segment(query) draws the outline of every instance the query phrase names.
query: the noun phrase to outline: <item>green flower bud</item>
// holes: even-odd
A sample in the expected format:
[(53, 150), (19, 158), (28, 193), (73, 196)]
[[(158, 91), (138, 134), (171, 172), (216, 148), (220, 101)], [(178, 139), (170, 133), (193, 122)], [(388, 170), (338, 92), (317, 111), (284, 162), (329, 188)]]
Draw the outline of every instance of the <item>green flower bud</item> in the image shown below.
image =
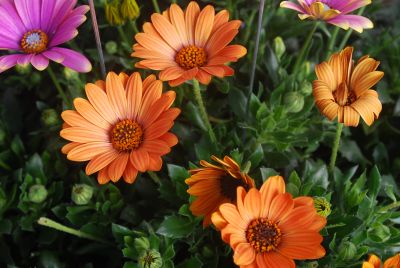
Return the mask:
[(314, 200), (314, 206), (318, 214), (324, 217), (328, 217), (331, 213), (331, 204), (323, 197), (315, 197)]
[(120, 13), (120, 1), (118, 0), (114, 0), (110, 3), (107, 2), (105, 5), (105, 15), (107, 20), (109, 24), (114, 26), (121, 25), (125, 22), (124, 21)]
[(143, 251), (139, 258), (139, 267), (142, 268), (161, 268), (163, 263), (162, 261), (161, 254), (157, 251), (152, 249), (152, 250)]
[(105, 45), (106, 50), (108, 54), (115, 54), (117, 52), (118, 48), (118, 46), (116, 42), (112, 41), (108, 41)]
[(135, 0), (123, 0), (120, 10), (121, 12), (122, 18), (126, 20), (135, 20), (140, 14), (140, 10), (138, 5)]
[(30, 187), (28, 196), (30, 201), (34, 203), (42, 203), (47, 197), (48, 193), (46, 189), (43, 185), (34, 185)]
[(72, 189), (71, 198), (74, 203), (78, 205), (85, 205), (89, 203), (93, 195), (93, 189), (91, 186), (84, 184), (75, 184)]
[(284, 105), (285, 105), (288, 112), (292, 113), (296, 113), (301, 111), (304, 106), (304, 98), (302, 94), (298, 92), (290, 92), (284, 95)]
[(23, 75), (25, 74), (29, 74), (31, 71), (31, 64), (24, 65), (20, 65), (18, 63), (15, 67), (15, 69), (18, 73)]
[(310, 95), (311, 94), (313, 89), (312, 88), (312, 84), (309, 82), (305, 80), (304, 82), (303, 80), (303, 82), (300, 87), (301, 87), (300, 89), (302, 94), (306, 96)]
[(146, 251), (150, 249), (150, 244), (149, 240), (145, 237), (141, 237), (139, 238), (135, 238), (134, 241), (134, 245), (135, 249), (139, 252)]
[(65, 67), (63, 71), (64, 75), (67, 80), (79, 80), (79, 73), (67, 67)]
[(46, 109), (44, 110), (43, 110), (41, 115), (41, 119), (44, 125), (50, 127), (48, 126), (53, 126), (58, 124), (59, 122), (59, 116), (57, 112), (53, 109)]
[(286, 50), (286, 47), (284, 43), (282, 38), (279, 36), (274, 39), (273, 48), (275, 53), (279, 60), (282, 57)]
[(355, 245), (351, 242), (349, 241), (343, 241), (339, 247), (339, 259), (344, 260), (352, 260), (357, 253), (357, 249)]

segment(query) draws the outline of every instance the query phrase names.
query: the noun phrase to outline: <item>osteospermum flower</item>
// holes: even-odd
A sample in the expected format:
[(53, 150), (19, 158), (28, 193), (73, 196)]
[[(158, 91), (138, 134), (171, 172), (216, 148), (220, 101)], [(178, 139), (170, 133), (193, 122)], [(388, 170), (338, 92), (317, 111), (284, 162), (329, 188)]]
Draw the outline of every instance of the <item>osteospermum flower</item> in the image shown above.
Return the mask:
[(211, 164), (204, 160), (200, 161), (201, 168), (190, 170), (191, 175), (192, 176), (185, 181), (189, 186), (188, 193), (196, 197), (190, 207), (193, 214), (197, 216), (204, 216), (203, 225), (205, 227), (211, 223), (211, 214), (216, 211), (220, 205), (227, 202), (232, 203), (236, 203), (236, 191), (237, 187), (243, 187), (247, 190), (254, 187), (254, 181), (245, 173), (241, 172), (239, 165), (231, 158), (226, 155), (223, 160), (212, 155), (212, 159), (219, 164), (219, 166)]
[(151, 23), (145, 23), (143, 26), (143, 33), (136, 34), (135, 38), (138, 43), (133, 46), (133, 51), (132, 56), (144, 59), (136, 64), (136, 67), (156, 70), (160, 70), (159, 78), (164, 81), (169, 81), (170, 86), (176, 86), (194, 78), (204, 84), (208, 84), (213, 76), (221, 77), (234, 75), (234, 70), (224, 64), (230, 62), (234, 62), (247, 53), (246, 49), (241, 45), (228, 45), (237, 34), (241, 23), (239, 20), (229, 21), (229, 11), (223, 10), (216, 14), (214, 8), (208, 5), (201, 11), (197, 3), (192, 1), (184, 12), (178, 5), (172, 4), (170, 8), (162, 14), (155, 13), (151, 17)]
[(86, 167), (86, 174), (92, 174), (98, 172), (98, 183), (117, 182), (122, 176), (127, 183), (133, 183), (139, 171), (159, 171), (162, 166), (162, 156), (170, 152), (170, 148), (178, 143), (177, 136), (169, 132), (180, 112), (179, 108), (170, 108), (175, 99), (176, 95), (172, 90), (162, 94), (162, 82), (156, 79), (154, 75), (147, 77), (143, 82), (139, 73), (133, 73), (130, 77), (124, 73), (117, 75), (111, 71), (107, 76), (106, 81), (98, 81), (94, 84), (88, 83), (85, 88), (88, 99), (78, 98), (73, 101), (76, 111), (72, 110), (64, 111), (61, 115), (65, 122), (63, 129), (60, 133), (61, 137), (72, 142), (63, 147), (62, 152), (66, 154), (68, 159), (75, 161), (89, 161)]
[(84, 5), (74, 8), (78, 0), (2, 0), (0, 3), (0, 50), (10, 50), (13, 54), (0, 57), (0, 73), (16, 65), (26, 65), (30, 63), (38, 70), (44, 70), (48, 65), (50, 60), (54, 61), (79, 72), (89, 72), (92, 67), (87, 58), (75, 51), (58, 46), (74, 38), (78, 33), (76, 28), (86, 20), (85, 14), (89, 9), (88, 5)]
[(279, 176), (269, 177), (260, 190), (253, 188), (247, 192), (240, 186), (237, 191), (237, 205), (225, 203), (220, 206), (219, 211), (212, 214), (212, 222), (221, 232), (222, 239), (231, 246), (234, 251), (234, 261), (237, 266), (244, 267), (262, 268), (269, 267), (283, 267), (288, 268), (295, 267), (294, 259), (301, 260), (322, 258), (325, 254), (325, 250), (320, 244), (323, 240), (319, 232), (326, 224), (326, 219), (316, 213), (312, 197), (298, 197), (293, 199), (289, 193), (285, 193), (285, 184), (283, 178)]
[[(377, 256), (372, 254), (373, 255), (370, 255), (367, 262), (363, 262), (362, 268), (381, 268), (381, 261)], [(396, 254), (396, 255), (386, 260), (383, 265), (383, 268), (400, 268), (400, 254)]]
[(329, 60), (316, 66), (316, 72), (318, 80), (313, 81), (313, 93), (317, 107), (330, 121), (338, 117), (338, 122), (343, 123), (347, 126), (358, 126), (360, 117), (365, 121), (367, 125), (371, 125), (375, 119), (377, 119), (382, 109), (382, 105), (378, 97), (378, 93), (371, 88), (383, 77), (384, 73), (380, 71), (376, 71), (380, 62), (366, 56), (360, 58), (355, 65), (352, 59), (353, 47), (348, 47), (341, 52), (332, 55)]
[(373, 23), (368, 19), (362, 16), (348, 14), (357, 9), (371, 3), (371, 0), (297, 0), (298, 4), (288, 1), (281, 2), (280, 7), (288, 8), (300, 12), (299, 17), (302, 20), (306, 19), (321, 20), (347, 30), (351, 28), (360, 33), (365, 29), (373, 28)]

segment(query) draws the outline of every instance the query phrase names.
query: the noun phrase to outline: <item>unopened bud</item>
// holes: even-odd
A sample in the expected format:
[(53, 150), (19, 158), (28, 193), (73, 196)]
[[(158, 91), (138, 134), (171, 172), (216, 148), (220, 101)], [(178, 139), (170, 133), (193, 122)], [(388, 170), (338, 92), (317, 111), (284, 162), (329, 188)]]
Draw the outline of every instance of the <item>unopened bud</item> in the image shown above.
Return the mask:
[(105, 15), (107, 20), (109, 24), (114, 26), (121, 25), (125, 22), (124, 21), (120, 13), (120, 1), (118, 0), (114, 0), (110, 3), (107, 2), (105, 5)]
[(303, 109), (304, 105), (304, 96), (298, 92), (290, 92), (284, 95), (284, 104), (288, 112), (292, 113), (296, 113), (301, 111)]
[(150, 244), (149, 240), (145, 237), (139, 237), (141, 238), (136, 238), (134, 239), (134, 243), (135, 249), (139, 252), (146, 251), (150, 249)]
[(117, 52), (118, 48), (118, 46), (116, 42), (114, 41), (108, 41), (105, 46), (106, 50), (108, 54), (115, 54)]
[(149, 250), (145, 251), (140, 255), (139, 260), (139, 267), (142, 268), (161, 268), (163, 263), (162, 260), (161, 255), (158, 251), (151, 249), (153, 250)]
[(120, 10), (121, 12), (122, 18), (126, 20), (135, 20), (140, 14), (140, 10), (138, 5), (136, 1), (134, 0), (123, 0)]
[(42, 111), (41, 118), (42, 121), (45, 126), (53, 126), (58, 124), (59, 122), (59, 116), (57, 112), (53, 109), (46, 109)]
[(314, 206), (318, 214), (324, 217), (328, 217), (331, 213), (331, 204), (323, 197), (315, 197), (314, 200)]
[(28, 196), (30, 201), (34, 203), (42, 203), (47, 197), (48, 193), (46, 189), (43, 185), (34, 185), (30, 187)]
[(286, 47), (284, 43), (282, 38), (279, 36), (275, 38), (274, 41), (273, 45), (274, 51), (278, 59), (280, 59), (282, 57), (286, 50)]
[(71, 198), (74, 203), (78, 205), (85, 205), (89, 203), (93, 195), (93, 189), (91, 186), (84, 184), (75, 184), (72, 189)]
[(356, 254), (357, 253), (357, 249), (355, 245), (351, 242), (349, 241), (346, 241), (342, 242), (339, 248), (339, 258), (343, 260), (352, 260)]

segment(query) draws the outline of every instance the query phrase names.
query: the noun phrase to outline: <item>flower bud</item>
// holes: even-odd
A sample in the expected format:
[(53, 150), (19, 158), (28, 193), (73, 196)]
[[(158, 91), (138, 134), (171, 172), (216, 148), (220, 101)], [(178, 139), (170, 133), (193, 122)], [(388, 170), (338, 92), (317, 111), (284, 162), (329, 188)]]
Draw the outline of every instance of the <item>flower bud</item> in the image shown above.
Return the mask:
[(146, 251), (150, 249), (150, 244), (149, 240), (145, 237), (141, 237), (139, 238), (135, 238), (134, 241), (134, 245), (135, 249), (139, 252)]
[(43, 185), (34, 185), (30, 187), (28, 196), (29, 200), (30, 201), (34, 203), (42, 203), (47, 197), (48, 193), (46, 189)]
[(43, 109), (41, 116), (41, 120), (45, 126), (49, 127), (52, 126), (57, 125), (59, 122), (59, 117), (57, 112), (53, 109), (45, 109), (44, 111)]
[(348, 241), (343, 241), (339, 247), (339, 259), (346, 260), (352, 260), (356, 254), (357, 253), (357, 249), (355, 245), (352, 242)]
[(91, 186), (84, 184), (75, 184), (72, 189), (71, 198), (74, 203), (78, 205), (85, 205), (89, 203), (93, 195), (93, 189)]
[(107, 20), (109, 24), (114, 26), (121, 25), (125, 22), (124, 21), (120, 13), (120, 1), (118, 0), (114, 0), (110, 3), (107, 2), (105, 5), (105, 15)]
[(304, 106), (304, 99), (303, 95), (298, 92), (288, 92), (284, 97), (284, 105), (285, 105), (288, 112), (292, 113), (296, 113), (301, 111)]
[(17, 64), (15, 67), (15, 69), (18, 73), (22, 75), (29, 74), (31, 71), (31, 65), (29, 64), (25, 65), (21, 65)]
[(114, 41), (108, 41), (105, 45), (106, 50), (108, 54), (115, 54), (117, 52), (118, 48), (118, 46), (116, 42)]
[(162, 260), (161, 255), (158, 251), (151, 249), (152, 250), (143, 251), (139, 258), (139, 267), (142, 268), (161, 268), (163, 263)]
[(312, 84), (309, 82), (305, 80), (306, 81), (303, 81), (300, 87), (300, 90), (303, 95), (307, 96), (311, 94), (313, 89), (312, 88)]
[(278, 59), (280, 59), (282, 57), (286, 50), (286, 47), (283, 41), (283, 39), (279, 36), (278, 36), (274, 39), (273, 48), (275, 53)]
[(331, 213), (331, 204), (323, 197), (315, 197), (314, 200), (314, 206), (318, 214), (324, 217), (328, 217)]
[(67, 67), (65, 67), (63, 71), (64, 75), (67, 80), (79, 80), (79, 73)]
[(135, 0), (123, 0), (120, 9), (122, 17), (125, 20), (135, 20), (140, 14), (140, 10), (138, 5)]

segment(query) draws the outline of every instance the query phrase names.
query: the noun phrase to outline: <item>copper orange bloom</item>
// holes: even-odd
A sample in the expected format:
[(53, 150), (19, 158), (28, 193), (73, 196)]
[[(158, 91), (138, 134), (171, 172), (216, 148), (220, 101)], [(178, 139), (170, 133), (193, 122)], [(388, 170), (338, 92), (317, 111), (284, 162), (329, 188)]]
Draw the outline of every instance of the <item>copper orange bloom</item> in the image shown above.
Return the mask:
[(192, 1), (184, 12), (177, 4), (172, 4), (169, 9), (161, 14), (156, 13), (151, 16), (151, 21), (143, 25), (143, 33), (138, 33), (135, 37), (137, 43), (133, 47), (133, 51), (132, 56), (144, 59), (136, 64), (136, 67), (156, 70), (160, 70), (159, 78), (164, 81), (169, 81), (170, 86), (176, 86), (181, 84), (188, 80), (196, 79), (203, 84), (208, 84), (213, 76), (221, 77), (234, 75), (234, 70), (224, 64), (230, 62), (234, 62), (247, 53), (246, 49), (241, 45), (228, 45), (237, 34), (242, 21), (237, 20), (229, 21), (229, 11), (223, 10), (216, 14), (214, 8), (208, 4), (202, 11), (196, 2)]
[(237, 191), (237, 205), (229, 204), (224, 204), (219, 207), (219, 211), (212, 214), (212, 222), (221, 232), (222, 239), (231, 246), (234, 251), (234, 263), (242, 268), (253, 267), (251, 268), (281, 267), (290, 268), (295, 266), (294, 260), (317, 259), (325, 256), (325, 250), (320, 244), (323, 239), (319, 232), (326, 224), (326, 219), (316, 213), (312, 197), (298, 197), (293, 199), (289, 193), (285, 193), (285, 184), (281, 175), (269, 178), (258, 191), (255, 187), (247, 192), (240, 186)]
[(133, 73), (130, 77), (124, 73), (117, 75), (111, 71), (107, 76), (106, 81), (98, 81), (94, 84), (88, 83), (85, 88), (88, 99), (76, 98), (74, 104), (76, 111), (68, 110), (61, 113), (65, 123), (60, 134), (64, 139), (72, 141), (62, 148), (62, 152), (66, 154), (68, 159), (75, 161), (89, 161), (86, 167), (86, 174), (92, 174), (98, 172), (98, 183), (117, 182), (122, 176), (127, 183), (133, 183), (137, 176), (138, 172), (157, 171), (162, 168), (162, 156), (170, 152), (170, 148), (178, 143), (177, 136), (169, 132), (181, 110), (170, 107), (175, 99), (175, 92), (171, 91), (162, 94), (162, 82), (156, 79), (154, 75), (147, 77), (143, 82), (139, 73)]
[(383, 77), (384, 73), (380, 71), (376, 71), (380, 63), (367, 55), (358, 60), (357, 64), (354, 64), (352, 57), (353, 51), (353, 47), (348, 47), (339, 53), (333, 54), (328, 61), (322, 63), (316, 66), (316, 72), (318, 80), (313, 81), (313, 93), (317, 107), (330, 121), (338, 117), (338, 122), (343, 123), (347, 126), (358, 126), (360, 117), (370, 126), (379, 115), (382, 109), (382, 105), (378, 97), (378, 93), (371, 88)]
[[(381, 268), (381, 260), (375, 255), (371, 254), (369, 257), (367, 262), (363, 262), (362, 268)], [(388, 259), (384, 262), (383, 268), (400, 268), (400, 254), (396, 254), (396, 255)]]
[(189, 186), (188, 193), (196, 197), (190, 208), (193, 214), (197, 216), (204, 216), (203, 225), (205, 227), (211, 223), (211, 214), (216, 211), (220, 205), (227, 202), (232, 203), (236, 203), (236, 188), (241, 186), (247, 189), (254, 187), (254, 181), (245, 173), (241, 172), (239, 165), (234, 160), (227, 156), (225, 156), (223, 160), (212, 155), (212, 159), (219, 164), (219, 167), (201, 159), (200, 163), (203, 167), (198, 169), (190, 170), (191, 175), (192, 176), (185, 181)]

